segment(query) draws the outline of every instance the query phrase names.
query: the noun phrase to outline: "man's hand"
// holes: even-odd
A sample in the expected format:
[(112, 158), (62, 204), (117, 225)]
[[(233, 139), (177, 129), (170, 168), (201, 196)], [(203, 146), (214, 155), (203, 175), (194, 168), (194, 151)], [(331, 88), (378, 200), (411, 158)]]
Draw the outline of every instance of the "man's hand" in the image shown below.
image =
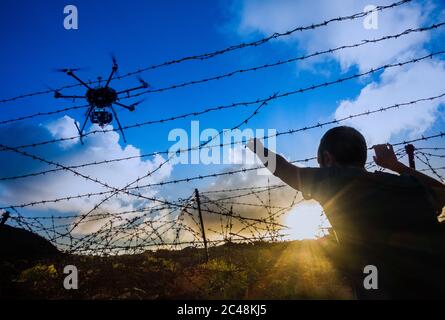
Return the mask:
[(438, 202), (438, 207), (441, 208), (445, 206), (445, 185), (437, 180), (416, 170), (409, 167), (398, 161), (393, 149), (393, 148), (390, 144), (374, 145), (373, 148), (375, 152), (374, 161), (380, 166), (391, 170), (396, 172), (400, 174), (405, 174), (413, 176), (424, 184), (432, 188), (432, 191), (436, 194), (436, 198)]
[(388, 144), (378, 144), (380, 145), (375, 145), (371, 148), (373, 148), (375, 152), (375, 156), (373, 157), (376, 164), (382, 167), (393, 171), (398, 172), (401, 170), (404, 165), (398, 161), (398, 160), (393, 149), (392, 145)]
[(274, 152), (267, 149), (259, 139), (254, 138), (250, 139), (246, 146), (248, 148), (257, 155), (266, 168), (273, 174), (287, 184), (296, 190), (300, 190), (300, 170), (302, 169), (290, 163), (282, 156), (278, 155)]
[(264, 154), (263, 150), (264, 148), (264, 146), (260, 140), (256, 138), (253, 138), (248, 141), (247, 146), (252, 152), (257, 153)]

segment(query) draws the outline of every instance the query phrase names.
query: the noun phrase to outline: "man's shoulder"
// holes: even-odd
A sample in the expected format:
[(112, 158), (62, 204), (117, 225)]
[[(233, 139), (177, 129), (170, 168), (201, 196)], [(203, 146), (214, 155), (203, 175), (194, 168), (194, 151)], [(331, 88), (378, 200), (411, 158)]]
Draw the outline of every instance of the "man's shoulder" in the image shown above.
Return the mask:
[(319, 182), (325, 181), (330, 183), (335, 182), (341, 183), (354, 181), (355, 183), (362, 184), (372, 184), (376, 185), (383, 184), (388, 186), (401, 187), (410, 187), (419, 186), (419, 182), (413, 176), (407, 175), (400, 175), (392, 173), (379, 171), (368, 171), (363, 168), (358, 168), (350, 167), (346, 168), (342, 167), (331, 167), (327, 168), (312, 168), (314, 174)]

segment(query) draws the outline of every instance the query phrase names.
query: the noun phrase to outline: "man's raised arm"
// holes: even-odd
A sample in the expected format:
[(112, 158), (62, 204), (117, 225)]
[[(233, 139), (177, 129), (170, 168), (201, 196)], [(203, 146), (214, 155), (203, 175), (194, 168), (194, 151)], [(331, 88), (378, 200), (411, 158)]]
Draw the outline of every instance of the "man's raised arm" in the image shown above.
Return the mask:
[[(282, 156), (278, 155), (264, 147), (263, 143), (258, 139), (252, 139), (248, 142), (247, 147), (255, 153), (269, 171), (294, 189), (301, 190), (300, 177), (301, 168), (298, 167), (290, 163)], [(271, 169), (268, 165), (268, 160), (274, 158), (276, 162), (275, 170)]]

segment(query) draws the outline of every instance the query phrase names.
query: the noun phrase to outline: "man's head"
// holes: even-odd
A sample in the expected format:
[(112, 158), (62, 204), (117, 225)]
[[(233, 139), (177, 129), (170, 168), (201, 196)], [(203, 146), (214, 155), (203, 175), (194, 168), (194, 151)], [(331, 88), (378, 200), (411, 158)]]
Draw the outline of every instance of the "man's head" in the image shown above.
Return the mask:
[(347, 167), (356, 167), (363, 168), (366, 162), (367, 156), (367, 147), (365, 139), (361, 133), (352, 127), (344, 126), (340, 126), (331, 129), (326, 132), (321, 139), (318, 151), (318, 162), (321, 167), (330, 167), (334, 166)]

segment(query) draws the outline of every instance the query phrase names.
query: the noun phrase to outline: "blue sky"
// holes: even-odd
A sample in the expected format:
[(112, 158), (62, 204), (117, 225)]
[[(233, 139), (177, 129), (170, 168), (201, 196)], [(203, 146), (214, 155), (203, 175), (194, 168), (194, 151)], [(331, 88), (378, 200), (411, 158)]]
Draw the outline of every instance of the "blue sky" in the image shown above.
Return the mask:
[[(0, 53), (0, 99), (74, 83), (68, 76), (52, 71), (56, 68), (84, 67), (78, 74), (83, 80), (107, 76), (111, 67), (110, 52), (117, 56), (121, 74), (173, 59), (220, 49), (235, 44), (258, 39), (268, 35), (342, 15), (347, 15), (362, 11), (369, 1), (315, 1), (311, 4), (301, 1), (101, 1), (21, 1), (3, 0), (0, 5), (0, 30), (2, 42)], [(387, 41), (380, 45), (369, 45), (356, 49), (347, 49), (338, 53), (207, 83), (143, 96), (145, 101), (132, 113), (119, 109), (119, 117), (123, 125), (162, 118), (221, 105), (267, 97), (276, 92), (284, 92), (332, 80), (385, 64), (407, 60), (435, 50), (444, 50), (443, 29)], [(302, 127), (341, 116), (442, 93), (440, 87), (445, 79), (444, 54), (424, 63), (374, 75), (271, 102), (247, 127), (283, 130)], [(378, 30), (366, 30), (360, 21), (341, 23), (277, 40), (255, 48), (247, 48), (204, 61), (193, 61), (145, 72), (140, 75), (156, 89), (189, 80), (198, 79), (330, 48), (397, 33), (406, 29), (426, 26), (445, 20), (444, 5), (442, 1), (414, 1), (409, 4), (380, 13)], [(190, 129), (190, 119), (126, 130), (127, 146), (113, 134), (109, 134), (69, 146), (61, 144), (32, 148), (27, 151), (67, 164), (73, 164), (122, 156), (136, 152), (147, 153), (166, 149), (173, 143), (167, 139), (170, 130), (177, 128)], [(399, 141), (445, 130), (443, 99), (423, 106), (413, 106), (384, 118), (371, 116), (349, 124), (362, 129), (369, 143)], [(0, 204), (7, 205), (93, 191), (99, 188), (77, 179), (56, 176), (0, 183)], [(15, 146), (72, 134), (72, 119), (83, 121), (83, 111), (75, 110), (55, 115), (42, 117), (1, 126), (1, 143)], [(1, 104), (1, 120), (83, 104), (54, 99), (50, 93)], [(323, 128), (277, 139), (277, 150), (291, 160), (314, 156)], [(131, 172), (137, 176), (156, 164), (155, 160), (146, 159), (124, 167), (87, 171), (119, 186), (131, 181)], [(255, 106), (210, 113), (199, 118), (201, 128), (229, 129), (250, 114)], [(2, 177), (39, 171), (49, 166), (4, 152), (0, 157)], [(173, 165), (162, 172), (153, 182), (221, 171), (234, 165)], [(155, 195), (173, 199), (190, 195), (196, 186), (207, 190), (212, 179), (197, 183), (176, 185), (150, 191)], [(79, 30), (65, 30), (63, 26), (63, 7), (68, 4), (77, 5), (79, 15)], [(71, 205), (39, 208), (39, 212), (76, 212), (86, 210), (90, 202)], [(135, 76), (111, 83), (114, 88), (121, 89), (139, 85)], [(236, 179), (218, 180), (217, 185), (231, 186), (240, 184)], [(78, 87), (62, 93), (84, 94), (84, 90)], [(443, 139), (421, 145), (443, 146)], [(254, 177), (248, 177), (242, 184), (257, 184)], [(374, 1), (376, 5), (388, 4), (393, 1)], [(34, 210), (27, 210), (23, 213), (34, 214)]]

